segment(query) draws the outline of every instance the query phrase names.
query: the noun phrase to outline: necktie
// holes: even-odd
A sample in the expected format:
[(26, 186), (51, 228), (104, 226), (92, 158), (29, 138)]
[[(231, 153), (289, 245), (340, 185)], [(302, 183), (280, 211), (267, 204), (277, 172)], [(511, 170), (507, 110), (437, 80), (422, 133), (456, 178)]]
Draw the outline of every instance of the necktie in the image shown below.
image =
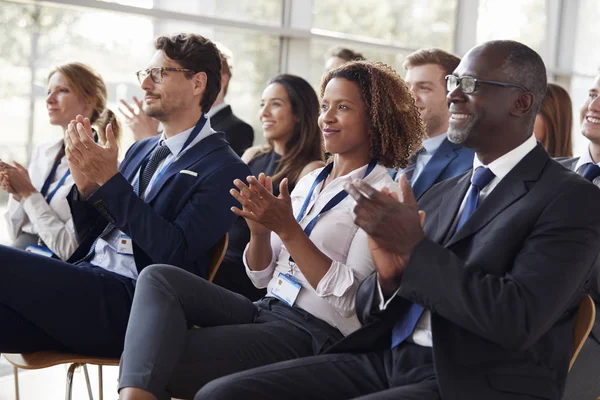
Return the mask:
[[(148, 185), (156, 171), (159, 165), (171, 152), (167, 146), (159, 144), (153, 151), (145, 167), (140, 172), (139, 182), (138, 184), (139, 188), (138, 195), (141, 197), (145, 191)], [(99, 238), (106, 238), (114, 231), (115, 227), (112, 223), (109, 223), (100, 235)], [(95, 244), (92, 249), (95, 247)]]
[(416, 169), (416, 165), (417, 157), (421, 154), (425, 153), (426, 149), (422, 148), (409, 157), (407, 167), (403, 169), (399, 169), (394, 179), (397, 182), (402, 174), (406, 175), (407, 180), (412, 183), (412, 178)]
[[(467, 195), (467, 199), (458, 221), (456, 228), (457, 231), (474, 212), (478, 205), (480, 192), (495, 176), (492, 171), (484, 167), (478, 167), (473, 174), (471, 182), (471, 186)], [(418, 304), (413, 303), (406, 314), (402, 314), (392, 329), (392, 341), (391, 346), (393, 348), (400, 344), (410, 336), (414, 331), (418, 322), (424, 311), (424, 307)]]
[(600, 167), (597, 165), (592, 163), (588, 163), (586, 167), (582, 176), (591, 182), (597, 177), (600, 176)]

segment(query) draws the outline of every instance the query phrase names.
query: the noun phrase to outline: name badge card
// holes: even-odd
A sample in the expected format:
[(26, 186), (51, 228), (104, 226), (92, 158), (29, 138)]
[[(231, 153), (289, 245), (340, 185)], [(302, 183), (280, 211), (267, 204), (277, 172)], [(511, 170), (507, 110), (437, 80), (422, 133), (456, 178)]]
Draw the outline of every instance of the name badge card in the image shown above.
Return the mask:
[(126, 235), (122, 233), (119, 237), (117, 247), (117, 254), (128, 255), (133, 255), (132, 239)]
[(292, 276), (288, 274), (280, 273), (277, 280), (271, 291), (271, 294), (283, 302), (292, 307), (302, 287), (300, 283)]
[(46, 247), (39, 246), (35, 245), (28, 245), (25, 250), (32, 253), (47, 257), (52, 257), (53, 255), (52, 251), (51, 251)]

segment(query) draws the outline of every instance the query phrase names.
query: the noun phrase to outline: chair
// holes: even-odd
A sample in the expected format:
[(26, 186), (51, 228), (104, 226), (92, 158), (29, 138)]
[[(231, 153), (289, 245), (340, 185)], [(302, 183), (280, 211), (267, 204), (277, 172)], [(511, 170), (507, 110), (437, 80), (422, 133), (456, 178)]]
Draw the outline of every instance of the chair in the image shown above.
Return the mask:
[[(25, 369), (41, 369), (62, 364), (71, 364), (68, 369), (67, 376), (65, 400), (72, 400), (73, 373), (79, 367), (83, 367), (89, 398), (93, 400), (92, 392), (86, 364), (98, 365), (99, 391), (99, 399), (103, 400), (103, 385), (102, 366), (119, 366), (120, 358), (92, 357), (50, 350), (26, 354), (3, 354), (4, 358), (12, 364), (15, 368), (15, 386), (16, 400), (19, 400), (18, 373), (18, 368)], [(211, 250), (211, 264), (208, 271), (208, 281), (212, 281), (216, 274), (225, 255), (228, 245), (229, 237), (227, 233)]]
[(595, 320), (595, 306), (591, 297), (587, 294), (581, 301), (577, 312), (574, 330), (574, 347), (572, 356), (570, 361), (569, 370), (571, 369), (579, 353), (591, 331)]

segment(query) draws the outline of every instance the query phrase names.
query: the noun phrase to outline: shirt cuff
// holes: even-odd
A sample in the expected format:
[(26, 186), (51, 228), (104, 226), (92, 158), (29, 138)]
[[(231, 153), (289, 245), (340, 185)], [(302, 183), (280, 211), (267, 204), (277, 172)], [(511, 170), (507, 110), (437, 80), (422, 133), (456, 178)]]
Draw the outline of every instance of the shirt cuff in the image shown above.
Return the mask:
[(276, 254), (272, 253), (272, 258), (270, 264), (265, 269), (256, 271), (250, 269), (248, 265), (247, 258), (247, 254), (249, 246), (247, 244), (242, 256), (243, 263), (245, 267), (248, 276), (256, 287), (266, 287), (271, 279), (273, 275), (273, 269), (275, 262), (275, 255)]
[(342, 297), (353, 284), (354, 282), (354, 276), (350, 268), (344, 268), (345, 266), (341, 263), (333, 260), (330, 267), (318, 284), (315, 290), (318, 296), (323, 297), (331, 296)]
[(384, 311), (399, 292), (400, 291), (400, 287), (396, 290), (390, 298), (386, 301), (383, 294), (382, 289), (378, 280), (377, 281), (377, 290), (379, 298), (379, 307), (380, 311)]

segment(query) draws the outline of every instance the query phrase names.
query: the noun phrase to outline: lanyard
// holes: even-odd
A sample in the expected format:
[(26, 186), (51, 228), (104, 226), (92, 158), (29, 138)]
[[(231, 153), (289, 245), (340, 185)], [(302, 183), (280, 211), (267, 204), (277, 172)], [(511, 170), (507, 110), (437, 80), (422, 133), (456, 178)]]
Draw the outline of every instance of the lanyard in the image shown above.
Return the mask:
[[(189, 135), (180, 151), (177, 156), (183, 152), (191, 143), (198, 135), (204, 126), (207, 120), (206, 116), (203, 113), (201, 117), (197, 123), (192, 131)], [(156, 145), (143, 161), (139, 169), (138, 180), (134, 188), (136, 195), (140, 196), (139, 191), (140, 175), (144, 170), (152, 154), (156, 148), (159, 144), (158, 142)], [(173, 161), (172, 160), (169, 164), (162, 168), (158, 175), (152, 180), (156, 181), (162, 177), (170, 165)]]
[[(319, 217), (336, 206), (346, 198), (349, 194), (344, 190), (342, 190), (333, 197), (305, 227), (304, 230), (305, 234), (309, 237), (316, 224)], [(302, 220), (315, 190), (318, 185), (325, 180), (330, 173), (333, 167), (333, 163), (330, 163), (319, 173), (306, 197), (302, 207), (296, 218), (298, 224)], [(375, 167), (377, 163), (375, 159), (372, 159), (369, 164), (362, 179), (366, 178), (372, 171)], [(294, 261), (290, 254), (289, 261), (293, 263)]]
[(64, 143), (59, 150), (56, 156), (52, 167), (44, 183), (40, 192), (42, 196), (46, 198), (47, 203), (50, 203), (57, 191), (64, 183), (67, 178), (70, 174), (70, 170), (67, 170), (54, 189), (49, 195), (48, 193), (49, 187), (50, 187), (55, 176), (57, 169), (60, 164), (65, 153)]

